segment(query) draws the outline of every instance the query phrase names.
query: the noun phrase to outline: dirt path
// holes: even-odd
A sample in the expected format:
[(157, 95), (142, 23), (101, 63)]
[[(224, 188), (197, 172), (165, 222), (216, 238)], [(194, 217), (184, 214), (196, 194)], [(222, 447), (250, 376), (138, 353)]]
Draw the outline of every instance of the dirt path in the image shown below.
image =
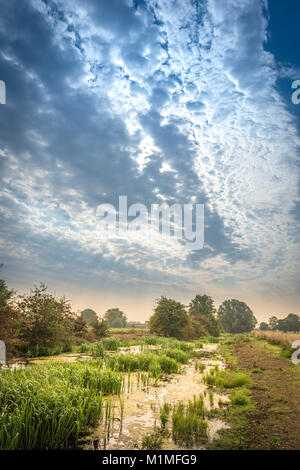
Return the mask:
[(235, 344), (230, 347), (231, 354), (237, 359), (239, 368), (251, 374), (252, 385), (251, 390), (253, 403), (255, 407), (254, 411), (247, 413), (240, 422), (236, 422), (223, 445), (227, 448), (270, 449), (300, 449), (300, 367), (292, 364), (291, 360), (280, 358), (280, 349), (262, 341), (254, 341)]

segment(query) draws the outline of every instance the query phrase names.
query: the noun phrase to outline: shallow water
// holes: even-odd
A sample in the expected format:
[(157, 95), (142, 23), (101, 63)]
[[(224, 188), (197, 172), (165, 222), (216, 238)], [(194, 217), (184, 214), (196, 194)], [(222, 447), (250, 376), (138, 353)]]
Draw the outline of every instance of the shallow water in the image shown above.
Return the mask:
[[(166, 402), (173, 404), (180, 401), (187, 401), (207, 391), (207, 387), (203, 379), (210, 369), (218, 365), (220, 369), (225, 368), (222, 360), (213, 360), (209, 358), (199, 358), (190, 360), (188, 365), (182, 367), (182, 374), (173, 374), (164, 380), (159, 381), (158, 386), (150, 385), (138, 389), (136, 374), (132, 374), (130, 391), (114, 399), (114, 421), (108, 431), (103, 424), (99, 426), (85, 443), (84, 449), (135, 449), (140, 448), (145, 435), (153, 432), (155, 423), (159, 424), (160, 407)], [(217, 436), (219, 430), (227, 427), (225, 423), (218, 419), (209, 419), (208, 424), (208, 442), (212, 442)], [(220, 398), (223, 402), (228, 401), (228, 396), (213, 392), (213, 407), (217, 409)], [(162, 449), (180, 449), (170, 438), (164, 440)], [(209, 353), (213, 353), (217, 350), (218, 344), (207, 344), (200, 350)], [(201, 373), (195, 369), (195, 362), (206, 364), (205, 371)], [(206, 409), (211, 410), (211, 405), (208, 392), (204, 399)], [(120, 405), (123, 401), (124, 405), (122, 412)]]

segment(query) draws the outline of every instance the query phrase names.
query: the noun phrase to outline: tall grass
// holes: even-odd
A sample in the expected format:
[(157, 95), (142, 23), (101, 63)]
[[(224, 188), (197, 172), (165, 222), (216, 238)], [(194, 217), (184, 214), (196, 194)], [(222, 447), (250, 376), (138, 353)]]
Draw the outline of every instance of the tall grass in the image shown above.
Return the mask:
[(231, 371), (217, 371), (212, 369), (209, 374), (205, 375), (205, 382), (209, 385), (213, 385), (220, 388), (228, 388), (228, 389), (232, 388), (241, 387), (249, 384), (250, 380), (246, 374), (239, 373)]
[(160, 354), (153, 352), (146, 352), (144, 353), (139, 353), (135, 354), (131, 353), (123, 353), (116, 354), (106, 358), (106, 365), (111, 369), (115, 371), (122, 372), (147, 371), (153, 371), (154, 369), (158, 370), (158, 365), (162, 373), (174, 373), (178, 372), (179, 366), (175, 359), (173, 359), (164, 354)]
[(253, 334), (255, 337), (266, 340), (267, 341), (272, 344), (279, 345), (285, 349), (290, 350), (293, 342), (297, 340), (300, 340), (300, 333), (290, 333), (271, 331), (254, 331)]
[(98, 365), (92, 365), (64, 363), (49, 363), (45, 365), (30, 367), (23, 370), (0, 370), (0, 449), (66, 449), (74, 447), (81, 433), (86, 432), (89, 427), (97, 425), (103, 414), (103, 394), (121, 393), (124, 383), (124, 378), (110, 371), (101, 372)]
[(173, 407), (172, 420), (172, 438), (174, 442), (187, 447), (192, 447), (203, 444), (207, 441), (207, 424), (204, 420), (205, 413), (203, 396), (201, 394), (198, 398), (194, 397), (193, 401), (189, 401), (187, 404), (180, 402)]

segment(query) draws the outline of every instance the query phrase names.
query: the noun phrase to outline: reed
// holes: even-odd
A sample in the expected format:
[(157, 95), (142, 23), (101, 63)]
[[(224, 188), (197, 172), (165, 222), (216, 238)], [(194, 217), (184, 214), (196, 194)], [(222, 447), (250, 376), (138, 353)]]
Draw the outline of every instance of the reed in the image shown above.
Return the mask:
[(189, 401), (187, 404), (180, 402), (173, 407), (172, 420), (172, 438), (175, 443), (189, 447), (199, 446), (207, 441), (207, 424), (204, 419), (205, 412), (203, 396), (201, 394), (197, 399), (194, 395), (193, 401)]
[[(53, 362), (48, 364), (29, 367), (17, 370), (0, 370), (0, 449), (18, 449), (22, 450), (39, 449), (66, 449), (75, 447), (77, 441), (81, 434), (87, 432), (89, 427), (97, 425), (102, 418), (103, 408), (103, 394), (120, 394), (124, 386), (124, 377), (108, 370), (102, 372), (98, 364), (64, 363)], [(105, 410), (105, 417), (109, 411)]]

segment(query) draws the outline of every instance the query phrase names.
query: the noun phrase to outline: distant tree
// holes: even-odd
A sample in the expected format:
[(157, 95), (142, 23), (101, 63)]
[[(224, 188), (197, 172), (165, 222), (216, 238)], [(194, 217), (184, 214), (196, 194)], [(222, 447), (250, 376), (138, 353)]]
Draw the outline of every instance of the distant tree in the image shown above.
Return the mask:
[(220, 306), (218, 310), (218, 317), (220, 321), (222, 326), (226, 332), (233, 333), (239, 333), (248, 332), (252, 331), (257, 323), (257, 321), (251, 309), (245, 303), (235, 299), (225, 300)]
[(157, 300), (155, 305), (154, 312), (149, 321), (149, 326), (150, 332), (165, 336), (172, 337), (182, 338), (184, 336), (183, 329), (187, 326), (189, 322), (189, 318), (184, 305), (172, 299), (167, 298), (162, 296), (161, 298)]
[(273, 316), (269, 318), (269, 329), (273, 331), (277, 329), (278, 324), (278, 320), (276, 316)]
[(269, 330), (269, 327), (267, 323), (265, 322), (261, 322), (259, 328), (262, 332), (263, 331)]
[(94, 319), (91, 325), (96, 337), (99, 339), (108, 335), (109, 326), (107, 321), (105, 319), (101, 319), (95, 318), (97, 319)]
[(17, 327), (19, 337), (28, 344), (29, 349), (33, 355), (50, 354), (54, 347), (69, 345), (72, 340), (74, 329), (74, 316), (69, 303), (64, 297), (58, 298), (47, 292), (47, 287), (41, 283), (39, 287), (36, 287), (27, 295), (20, 297), (18, 304), (20, 315)]
[(194, 299), (192, 299), (188, 307), (190, 315), (194, 317), (196, 317), (202, 315), (215, 315), (216, 311), (212, 297), (211, 297), (207, 295), (196, 295)]
[(79, 338), (81, 338), (85, 336), (88, 330), (86, 321), (83, 319), (81, 315), (79, 316), (75, 316), (73, 320), (73, 331), (75, 336)]
[(190, 303), (188, 309), (189, 313), (191, 317), (194, 328), (198, 336), (205, 336), (209, 335), (214, 336), (218, 336), (220, 331), (220, 326), (218, 321), (215, 317), (216, 310), (213, 299), (207, 295), (197, 295)]
[(93, 310), (89, 308), (87, 308), (81, 312), (81, 318), (85, 321), (88, 326), (96, 319), (97, 319), (97, 313)]
[(278, 321), (277, 329), (280, 331), (289, 332), (299, 332), (300, 330), (300, 319), (299, 315), (291, 313), (284, 319)]
[(113, 308), (108, 310), (107, 310), (104, 315), (104, 320), (106, 320), (110, 328), (126, 328), (127, 324), (127, 318), (125, 314), (118, 308)]

